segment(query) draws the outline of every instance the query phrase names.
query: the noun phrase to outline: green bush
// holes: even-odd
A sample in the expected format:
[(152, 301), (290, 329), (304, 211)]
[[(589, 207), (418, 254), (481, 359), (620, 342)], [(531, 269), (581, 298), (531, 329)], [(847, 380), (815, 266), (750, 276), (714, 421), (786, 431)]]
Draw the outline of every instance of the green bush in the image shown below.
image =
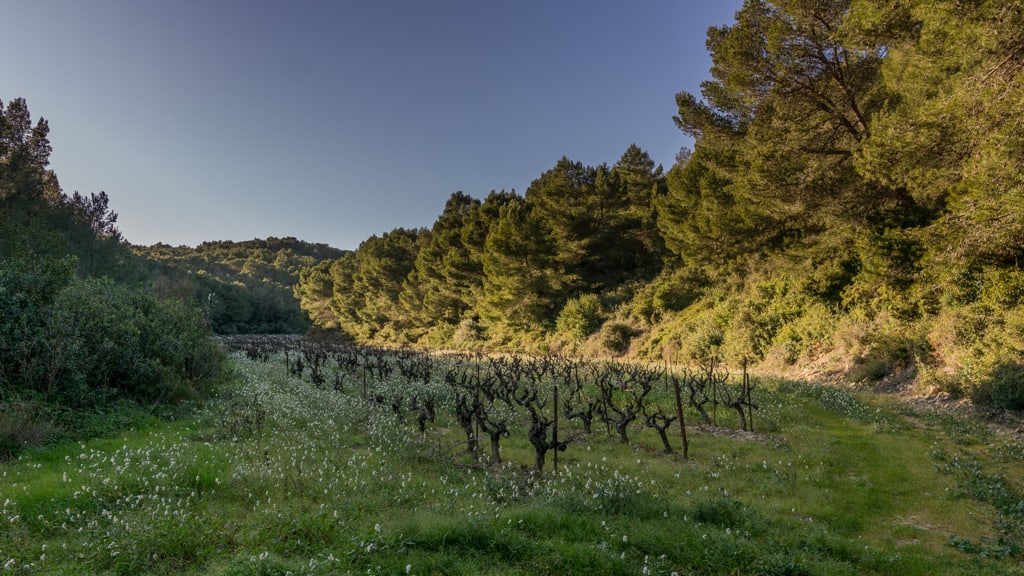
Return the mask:
[(907, 335), (886, 333), (876, 333), (865, 338), (866, 351), (854, 358), (854, 365), (846, 376), (853, 381), (876, 381), (881, 380), (895, 371), (909, 366), (918, 358), (925, 358), (931, 354), (931, 350), (927, 342)]
[(882, 358), (858, 356), (854, 358), (854, 364), (847, 373), (847, 378), (854, 382), (876, 382), (882, 380), (893, 371), (893, 367), (888, 360)]
[(567, 302), (556, 319), (556, 331), (572, 340), (579, 341), (586, 339), (589, 335), (598, 330), (602, 322), (601, 305), (597, 294), (584, 294)]
[(1024, 409), (1024, 364), (1017, 362), (1001, 362), (988, 371), (983, 381), (972, 390), (971, 397), (975, 403), (989, 405), (995, 408), (1015, 410)]
[(69, 377), (73, 379), (84, 379), (86, 388), (98, 392), (108, 388), (117, 395), (148, 402), (192, 398), (202, 395), (220, 367), (220, 353), (210, 339), (207, 325), (200, 311), (175, 300), (160, 300), (146, 291), (125, 287), (104, 279), (90, 279), (73, 283), (58, 296), (53, 309), (75, 330), (67, 346), (75, 351)]
[(602, 347), (608, 351), (620, 355), (626, 353), (629, 349), (632, 338), (636, 335), (635, 329), (628, 324), (617, 322), (609, 322), (604, 325), (601, 330), (600, 339)]
[(200, 310), (179, 301), (161, 300), (147, 291), (114, 283), (108, 279), (77, 279), (63, 260), (43, 261), (34, 264), (10, 261), (0, 274), (0, 310), (5, 320), (0, 327), (0, 391), (3, 397), (17, 399), (31, 398), (57, 406), (86, 408), (106, 405), (113, 398), (125, 398), (148, 403), (198, 397), (206, 393), (224, 365), (222, 352), (210, 338), (208, 323)]
[(982, 296), (983, 300), (998, 308), (1012, 308), (1024, 304), (1024, 271), (1014, 267), (1014, 269), (994, 269), (987, 275), (986, 282)]
[(43, 415), (41, 407), (37, 404), (32, 402), (13, 402), (0, 405), (0, 462), (6, 461), (25, 448), (41, 445), (57, 432), (51, 422)]
[(62, 287), (73, 281), (75, 258), (54, 259), (48, 258), (0, 259), (0, 335), (0, 398), (20, 398), (26, 392), (46, 392), (63, 374), (69, 351), (63, 344), (71, 327), (61, 321), (60, 310), (54, 310), (53, 302)]

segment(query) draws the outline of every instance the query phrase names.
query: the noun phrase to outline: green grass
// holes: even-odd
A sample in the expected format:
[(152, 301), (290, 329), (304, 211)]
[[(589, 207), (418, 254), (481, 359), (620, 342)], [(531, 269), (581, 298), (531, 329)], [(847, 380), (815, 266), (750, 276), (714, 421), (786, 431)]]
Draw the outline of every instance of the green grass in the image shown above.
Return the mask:
[[(604, 436), (603, 426), (559, 455), (559, 472), (537, 477), (527, 470), (534, 455), (519, 425), (503, 443), (504, 466), (488, 467), (462, 454), (465, 439), (442, 407), (438, 422), (421, 435), (385, 408), (362, 401), (357, 391), (341, 394), (289, 378), (280, 363), (258, 364), (236, 357), (238, 377), (235, 386), (191, 418), (153, 422), (118, 435), (36, 450), (0, 467), (0, 568), (38, 574), (673, 574), (1020, 574), (1022, 444), (958, 416), (927, 413), (839, 390), (804, 384), (761, 382), (755, 423), (772, 432), (758, 441), (691, 430), (690, 461), (661, 453), (661, 442), (652, 430), (632, 428), (630, 446)], [(720, 424), (733, 424), (722, 410)]]

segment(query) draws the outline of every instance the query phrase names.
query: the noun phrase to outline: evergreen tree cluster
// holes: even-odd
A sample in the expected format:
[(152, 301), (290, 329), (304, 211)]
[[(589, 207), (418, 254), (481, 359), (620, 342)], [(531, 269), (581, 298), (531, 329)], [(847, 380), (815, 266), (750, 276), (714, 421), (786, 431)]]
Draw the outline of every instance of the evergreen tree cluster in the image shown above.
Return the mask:
[(429, 230), (398, 229), (366, 240), (356, 250), (303, 271), (294, 293), (317, 326), (340, 329), (358, 341), (394, 344), (419, 343), (476, 346), (485, 341), (497, 346), (537, 343), (556, 327), (560, 312), (573, 300), (591, 301), (589, 325), (564, 330), (569, 336), (583, 336), (600, 318), (602, 305), (609, 308), (624, 297), (616, 294), (625, 286), (649, 280), (659, 272), (665, 251), (655, 225), (654, 200), (665, 191), (662, 171), (643, 150), (633, 144), (615, 166), (587, 166), (564, 157), (531, 184), (523, 197), (512, 192), (493, 192), (481, 201), (458, 191), (449, 198), (441, 215)]
[(746, 0), (732, 25), (709, 28), (707, 42), (713, 65), (698, 94), (678, 93), (676, 125), (696, 141), (665, 174), (635, 145), (613, 166), (584, 166), (565, 157), (531, 184), (524, 196), (498, 191), (481, 200), (454, 193), (430, 230), (396, 230), (364, 242), (357, 250), (304, 271), (294, 292), (316, 325), (338, 328), (361, 342), (477, 347), (548, 349), (604, 340), (605, 348), (673, 360), (719, 356), (781, 369), (811, 368), (869, 382), (916, 376), (926, 385), (1003, 406), (1024, 406), (1024, 130), (1024, 3), (1020, 0)]
[(188, 396), (202, 389), (216, 362), (203, 336), (210, 325), (220, 332), (296, 332), (312, 326), (340, 331), (360, 343), (486, 349), (626, 354), (676, 361), (721, 358), (729, 362), (760, 362), (760, 368), (841, 373), (851, 380), (898, 384), (901, 379), (999, 406), (1024, 406), (1024, 69), (1024, 0), (746, 0), (732, 24), (708, 29), (711, 74), (698, 94), (679, 93), (674, 124), (696, 142), (666, 172), (634, 144), (612, 165), (588, 166), (563, 156), (523, 193), (492, 192), (481, 200), (456, 191), (430, 229), (398, 229), (366, 239), (354, 252), (289, 239), (204, 243), (196, 248), (157, 246), (131, 248), (120, 235), (106, 193), (65, 195), (48, 165), (50, 150), (46, 120), (33, 123), (23, 99), (0, 105), (0, 401), (6, 411), (22, 401), (96, 404), (109, 395), (148, 399)]

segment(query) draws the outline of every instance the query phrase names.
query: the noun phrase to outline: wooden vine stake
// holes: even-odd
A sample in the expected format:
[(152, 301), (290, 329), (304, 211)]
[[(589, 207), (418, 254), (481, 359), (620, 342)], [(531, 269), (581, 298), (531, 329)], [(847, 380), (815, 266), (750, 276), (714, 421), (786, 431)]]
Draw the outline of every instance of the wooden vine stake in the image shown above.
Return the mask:
[(670, 377), (672, 382), (675, 396), (676, 407), (681, 433), (682, 449), (683, 459), (688, 461), (688, 442), (685, 422), (683, 412), (682, 395), (679, 380), (674, 374)]
[(553, 472), (556, 477), (558, 474), (558, 451), (559, 453), (558, 438), (559, 410), (559, 391), (557, 379), (554, 381), (553, 398), (553, 407), (554, 411), (553, 420), (553, 435), (552, 442), (555, 447), (553, 457)]
[(753, 415), (755, 406), (752, 399), (752, 386), (748, 371), (748, 359), (744, 356), (743, 365), (743, 391), (748, 413), (748, 421), (749, 429), (752, 433), (754, 430), (754, 426)]

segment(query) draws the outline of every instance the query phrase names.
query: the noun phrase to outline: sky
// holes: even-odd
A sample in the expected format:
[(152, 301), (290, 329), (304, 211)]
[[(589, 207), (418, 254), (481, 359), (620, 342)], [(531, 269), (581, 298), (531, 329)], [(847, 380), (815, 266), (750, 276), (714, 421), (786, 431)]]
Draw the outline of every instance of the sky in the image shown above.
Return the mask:
[(707, 27), (732, 24), (742, 0), (281, 0), (0, 0), (5, 46), (0, 52), (0, 102), (25, 97), (34, 119), (46, 118), (50, 125), (51, 165), (67, 194), (107, 192), (121, 231), (131, 244), (196, 245), (204, 241), (292, 236), (345, 249), (395, 228), (431, 227), (453, 191), (483, 199), (491, 190), (524, 190), (563, 156), (588, 165), (614, 164), (630, 144), (637, 144), (668, 170), (680, 148), (693, 142), (673, 125), (676, 92), (698, 93), (711, 68), (705, 42)]

